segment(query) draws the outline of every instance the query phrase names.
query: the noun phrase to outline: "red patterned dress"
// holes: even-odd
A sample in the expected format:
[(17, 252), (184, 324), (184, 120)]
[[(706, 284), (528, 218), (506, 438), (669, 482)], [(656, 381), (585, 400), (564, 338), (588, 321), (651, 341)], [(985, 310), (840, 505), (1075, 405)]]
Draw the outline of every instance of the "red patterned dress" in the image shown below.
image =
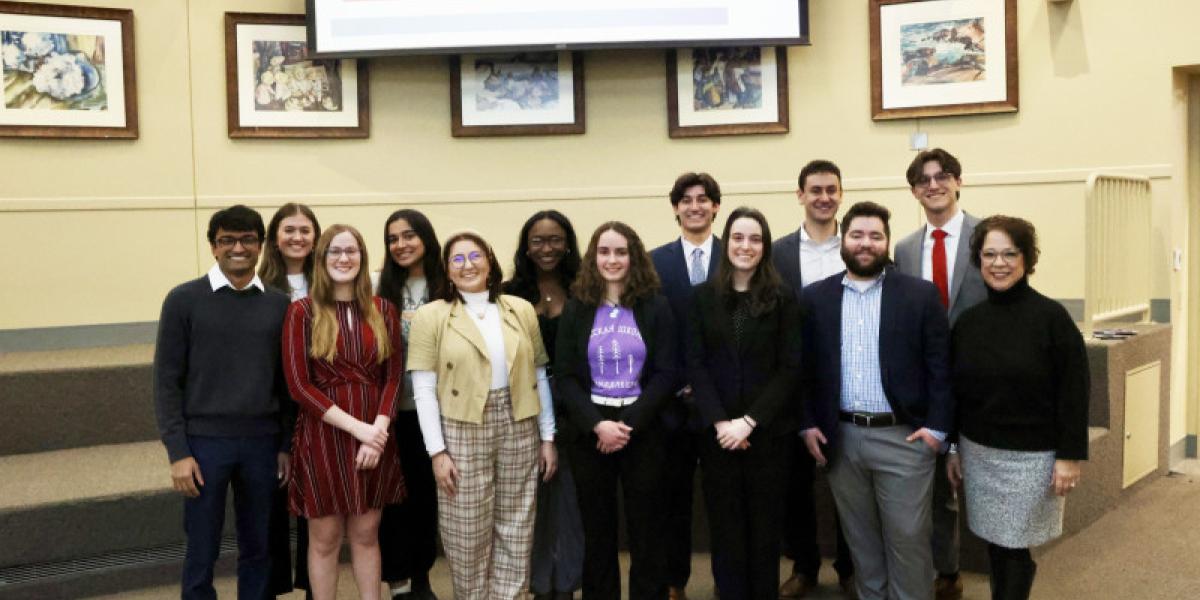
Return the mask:
[(309, 357), (313, 311), (311, 298), (293, 302), (288, 310), (284, 325), (282, 354), (288, 388), (300, 408), (293, 440), (293, 467), (289, 493), (289, 509), (294, 514), (310, 518), (332, 515), (355, 515), (401, 502), (406, 494), (394, 433), (389, 438), (379, 463), (373, 470), (357, 470), (353, 464), (361, 443), (350, 434), (322, 421), (322, 416), (329, 407), (336, 406), (362, 422), (373, 423), (377, 415), (395, 416), (396, 405), (403, 383), (403, 364), (400, 318), (390, 302), (375, 297), (374, 302), (383, 315), (393, 349), (388, 359), (378, 364), (375, 337), (354, 302), (336, 302), (336, 309), (339, 325), (336, 356), (332, 362)]

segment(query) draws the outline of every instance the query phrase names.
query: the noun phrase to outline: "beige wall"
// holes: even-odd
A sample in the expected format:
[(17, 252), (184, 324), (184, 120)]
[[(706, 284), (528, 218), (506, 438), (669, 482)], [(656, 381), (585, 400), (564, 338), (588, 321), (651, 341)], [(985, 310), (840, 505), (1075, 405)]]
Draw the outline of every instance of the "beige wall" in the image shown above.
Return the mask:
[[(442, 234), (464, 226), (479, 229), (508, 257), (523, 218), (538, 208), (555, 206), (570, 215), (585, 234), (600, 221), (618, 217), (634, 224), (651, 245), (675, 235), (665, 194), (673, 177), (684, 170), (708, 170), (724, 184), (726, 210), (745, 202), (765, 209), (778, 234), (795, 228), (800, 217), (792, 192), (795, 174), (804, 162), (819, 155), (839, 162), (846, 176), (847, 200), (876, 199), (895, 209), (894, 230), (901, 234), (919, 225), (920, 213), (903, 182), (910, 133), (921, 131), (959, 156), (965, 166), (963, 206), (978, 215), (1004, 211), (1030, 218), (1042, 233), (1043, 259), (1033, 283), (1051, 297), (1082, 297), (1082, 195), (1086, 173), (1099, 168), (1137, 171), (1155, 177), (1154, 297), (1172, 299), (1173, 323), (1186, 326), (1186, 278), (1168, 268), (1171, 249), (1187, 247), (1186, 77), (1172, 68), (1200, 64), (1193, 26), (1200, 18), (1200, 4), (1187, 0), (1163, 0), (1139, 11), (1118, 0), (1019, 1), (1021, 112), (1014, 114), (873, 123), (869, 117), (867, 1), (811, 0), (813, 45), (789, 50), (791, 134), (670, 141), (666, 134), (664, 53), (658, 50), (598, 51), (585, 54), (587, 135), (554, 137), (457, 139), (449, 137), (448, 70), (443, 57), (408, 57), (371, 60), (371, 137), (366, 140), (231, 140), (226, 136), (223, 11), (302, 12), (303, 0), (87, 0), (84, 4), (134, 7), (141, 138), (135, 141), (2, 140), (0, 154), (4, 176), (0, 191), (0, 329), (155, 320), (162, 296), (171, 286), (206, 269), (211, 258), (202, 232), (213, 209), (239, 200), (268, 211), (287, 201), (308, 202), (325, 224), (348, 222), (365, 230), (378, 265), (382, 219), (399, 204), (424, 209)], [(1186, 336), (1176, 329), (1172, 442), (1183, 436)]]

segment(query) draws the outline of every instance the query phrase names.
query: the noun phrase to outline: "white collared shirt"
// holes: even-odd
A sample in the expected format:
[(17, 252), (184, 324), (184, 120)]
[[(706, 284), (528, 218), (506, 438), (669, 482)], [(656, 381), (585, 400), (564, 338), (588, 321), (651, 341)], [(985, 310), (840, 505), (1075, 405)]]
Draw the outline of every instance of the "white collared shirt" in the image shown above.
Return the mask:
[[(956, 213), (941, 229), (947, 233), (944, 241), (946, 256), (947, 282), (948, 287), (952, 283), (958, 246), (960, 241), (964, 218), (964, 212), (960, 209), (956, 209)], [(928, 281), (933, 281), (932, 253), (935, 242), (932, 233), (937, 229), (926, 224), (922, 253), (922, 278)]]
[(685, 268), (687, 273), (691, 273), (692, 257), (693, 249), (700, 248), (702, 252), (701, 261), (705, 276), (707, 281), (710, 262), (712, 255), (712, 248), (715, 237), (711, 233), (708, 238), (699, 246), (693, 244), (685, 238), (681, 236), (680, 241), (682, 245), (685, 263)]
[[(236, 291), (241, 291), (234, 287), (232, 284), (221, 270), (218, 264), (214, 264), (207, 273), (207, 275), (212, 291), (215, 292), (221, 288), (227, 286)], [(256, 273), (251, 281), (243, 290), (252, 286), (257, 288), (261, 291), (265, 292), (265, 287), (258, 275)]]
[(822, 242), (813, 242), (802, 223), (800, 230), (799, 258), (800, 258), (802, 286), (806, 286), (845, 270), (845, 264), (841, 256), (841, 239), (836, 227), (834, 235)]

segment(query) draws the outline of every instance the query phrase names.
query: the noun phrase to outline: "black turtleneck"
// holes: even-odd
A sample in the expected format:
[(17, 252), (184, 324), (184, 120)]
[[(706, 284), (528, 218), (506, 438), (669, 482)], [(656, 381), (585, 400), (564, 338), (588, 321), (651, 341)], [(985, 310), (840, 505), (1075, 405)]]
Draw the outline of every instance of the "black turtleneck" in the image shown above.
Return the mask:
[(1087, 413), (1090, 382), (1086, 352), (1081, 334), (1063, 306), (1032, 289), (1025, 278), (1003, 292), (988, 290), (988, 299), (965, 312), (958, 320), (952, 332), (953, 364), (953, 382), (958, 410), (958, 430), (972, 441), (996, 448), (1029, 451), (1055, 450), (1058, 459), (1086, 460), (1088, 451)]

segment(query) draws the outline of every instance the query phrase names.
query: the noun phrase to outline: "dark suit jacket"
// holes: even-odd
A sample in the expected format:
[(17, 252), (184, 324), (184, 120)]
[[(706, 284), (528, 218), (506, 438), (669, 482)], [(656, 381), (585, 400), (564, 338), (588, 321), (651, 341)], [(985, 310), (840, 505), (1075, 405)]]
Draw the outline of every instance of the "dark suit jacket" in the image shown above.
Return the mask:
[[(636, 402), (622, 409), (620, 420), (637, 432), (656, 426), (657, 417), (664, 403), (673, 397), (678, 381), (674, 319), (666, 299), (660, 295), (656, 295), (633, 306), (635, 319), (647, 351), (646, 359), (639, 379), (641, 392)], [(588, 345), (597, 307), (585, 304), (576, 299), (569, 299), (560, 317), (557, 340), (554, 372), (558, 391), (562, 396), (569, 416), (580, 432), (590, 432), (603, 417), (591, 399), (592, 380), (588, 359)]]
[[(690, 304), (694, 289), (690, 282), (689, 269), (689, 262), (684, 256), (681, 240), (677, 238), (651, 251), (650, 255), (662, 286), (662, 293), (668, 300), (676, 322), (675, 342), (678, 346), (676, 354), (678, 371), (681, 378), (676, 388), (686, 386), (684, 356), (681, 345), (687, 340), (688, 317)], [(662, 417), (668, 429), (674, 430), (686, 425), (695, 430), (700, 428), (699, 420), (684, 402), (672, 402), (663, 412)], [(717, 271), (722, 245), (720, 239), (714, 236), (707, 274), (710, 279)]]
[(740, 347), (734, 335), (731, 309), (717, 293), (714, 283), (709, 282), (697, 287), (690, 309), (689, 340), (686, 353), (687, 376), (692, 385), (694, 402), (706, 428), (716, 422), (748, 415), (757, 423), (756, 431), (774, 435), (797, 430), (799, 397), (796, 393), (801, 364), (800, 321), (798, 304), (790, 290), (781, 286), (778, 291), (780, 300), (774, 309), (760, 316), (747, 318)]
[[(883, 281), (879, 335), (880, 373), (885, 394), (897, 419), (915, 429), (924, 427), (948, 433), (952, 433), (955, 409), (949, 376), (949, 329), (946, 313), (940, 302), (937, 289), (932, 283), (903, 274), (890, 267)], [(804, 396), (806, 401), (802, 427), (818, 426), (832, 445), (836, 443), (841, 392), (841, 322), (844, 274), (838, 274), (813, 284), (804, 290), (803, 305), (806, 317), (803, 328), (805, 365), (804, 374)]]
[(803, 287), (802, 270), (800, 259), (800, 246), (801, 240), (800, 229), (775, 241), (772, 246), (772, 262), (784, 283), (793, 293), (796, 298), (800, 298)]

